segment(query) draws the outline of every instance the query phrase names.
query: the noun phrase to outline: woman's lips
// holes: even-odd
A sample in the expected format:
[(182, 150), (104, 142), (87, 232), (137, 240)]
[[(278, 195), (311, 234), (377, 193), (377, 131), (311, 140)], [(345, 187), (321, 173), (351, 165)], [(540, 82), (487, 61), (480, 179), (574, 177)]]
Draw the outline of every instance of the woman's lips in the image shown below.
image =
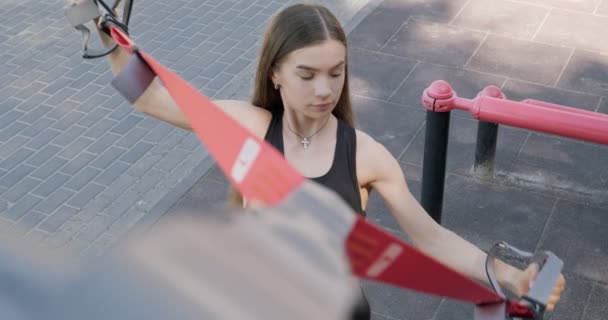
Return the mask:
[(314, 104), (313, 107), (321, 111), (325, 111), (331, 108), (334, 105), (331, 103), (327, 103), (323, 104)]

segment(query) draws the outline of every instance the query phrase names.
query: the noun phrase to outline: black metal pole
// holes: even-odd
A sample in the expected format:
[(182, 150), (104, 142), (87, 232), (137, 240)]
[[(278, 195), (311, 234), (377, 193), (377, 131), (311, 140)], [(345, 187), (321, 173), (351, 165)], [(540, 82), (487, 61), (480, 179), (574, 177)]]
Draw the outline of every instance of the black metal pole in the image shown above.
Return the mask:
[(475, 160), (473, 169), (476, 174), (485, 176), (490, 175), (494, 172), (496, 148), (498, 129), (498, 124), (480, 121), (478, 124), (477, 139), (476, 143)]
[[(473, 170), (475, 174), (482, 176), (488, 176), (493, 174), (495, 165), (495, 159), (498, 130), (498, 124), (483, 121), (479, 121), (477, 135), (475, 156)], [(484, 96), (500, 99), (505, 99), (506, 97), (500, 88), (496, 86), (487, 86), (478, 93), (477, 97)]]
[(421, 205), (436, 222), (441, 223), (442, 208), (444, 191), (449, 131), (450, 116), (450, 112), (436, 112), (427, 110), (423, 168), (421, 187)]

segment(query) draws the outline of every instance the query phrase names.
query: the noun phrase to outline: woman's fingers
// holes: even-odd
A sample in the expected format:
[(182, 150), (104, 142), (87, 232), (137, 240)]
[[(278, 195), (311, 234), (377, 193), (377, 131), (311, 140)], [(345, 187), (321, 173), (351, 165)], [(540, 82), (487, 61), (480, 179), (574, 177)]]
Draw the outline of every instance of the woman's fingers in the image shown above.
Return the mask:
[(557, 303), (560, 299), (560, 297), (558, 296), (552, 296), (549, 300), (546, 306), (547, 311), (553, 311)]
[(548, 301), (547, 302), (546, 308), (549, 312), (553, 311), (556, 305), (560, 299), (561, 295), (565, 288), (565, 279), (562, 274), (560, 277), (557, 282), (552, 291), (552, 293)]

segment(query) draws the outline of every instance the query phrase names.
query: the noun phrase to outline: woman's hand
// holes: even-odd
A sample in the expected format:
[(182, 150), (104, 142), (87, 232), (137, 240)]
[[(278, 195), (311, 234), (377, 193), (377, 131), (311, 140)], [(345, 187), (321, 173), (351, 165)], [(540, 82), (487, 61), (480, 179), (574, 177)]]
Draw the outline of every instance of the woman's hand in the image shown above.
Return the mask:
[[(530, 289), (539, 271), (539, 268), (537, 264), (533, 263), (526, 268), (525, 270), (514, 273), (510, 280), (506, 280), (504, 284), (506, 288), (514, 294), (520, 297), (526, 294)], [(565, 287), (565, 280), (564, 276), (560, 274), (560, 276), (554, 285), (553, 289), (546, 306), (546, 311), (553, 311), (563, 292)]]
[(114, 40), (107, 34), (103, 31), (102, 30), (101, 21), (100, 17), (94, 19), (94, 22), (98, 33), (102, 43), (105, 48), (110, 48), (114, 46), (115, 44)]

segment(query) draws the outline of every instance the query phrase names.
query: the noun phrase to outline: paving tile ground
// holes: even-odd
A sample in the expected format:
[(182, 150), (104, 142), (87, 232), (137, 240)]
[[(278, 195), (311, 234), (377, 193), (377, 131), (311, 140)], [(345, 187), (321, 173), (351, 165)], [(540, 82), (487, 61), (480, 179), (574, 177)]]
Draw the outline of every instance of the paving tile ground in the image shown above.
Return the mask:
[[(68, 26), (62, 11), (64, 0), (22, 1), (7, 0), (0, 5), (0, 99), (0, 230), (16, 230), (48, 247), (68, 247), (85, 254), (99, 254), (139, 226), (143, 230), (183, 208), (217, 207), (223, 204), (228, 183), (196, 138), (191, 134), (136, 112), (110, 85), (111, 75), (105, 60), (81, 60), (79, 35)], [(447, 80), (461, 97), (472, 98), (486, 85), (498, 85), (511, 100), (532, 98), (608, 114), (608, 47), (602, 36), (608, 28), (608, 0), (516, 0), (386, 0), (356, 1), (324, 0), (346, 25), (350, 44), (353, 101), (359, 127), (387, 146), (399, 160), (413, 194), (419, 198), (426, 116), (420, 104), (421, 93), (433, 80)], [(605, 319), (608, 296), (608, 241), (605, 230), (608, 225), (608, 147), (514, 128), (500, 127), (495, 176), (485, 179), (472, 172), (477, 124), (467, 112), (452, 112), (443, 224), (484, 249), (502, 239), (528, 250), (549, 249), (564, 258), (568, 288), (551, 319)], [(261, 34), (271, 14), (293, 1), (255, 0), (147, 0), (136, 3), (131, 32), (142, 47), (212, 98), (248, 98)], [(472, 306), (374, 283), (363, 282), (375, 319), (471, 319)], [(376, 193), (371, 195), (368, 220), (407, 240)]]

